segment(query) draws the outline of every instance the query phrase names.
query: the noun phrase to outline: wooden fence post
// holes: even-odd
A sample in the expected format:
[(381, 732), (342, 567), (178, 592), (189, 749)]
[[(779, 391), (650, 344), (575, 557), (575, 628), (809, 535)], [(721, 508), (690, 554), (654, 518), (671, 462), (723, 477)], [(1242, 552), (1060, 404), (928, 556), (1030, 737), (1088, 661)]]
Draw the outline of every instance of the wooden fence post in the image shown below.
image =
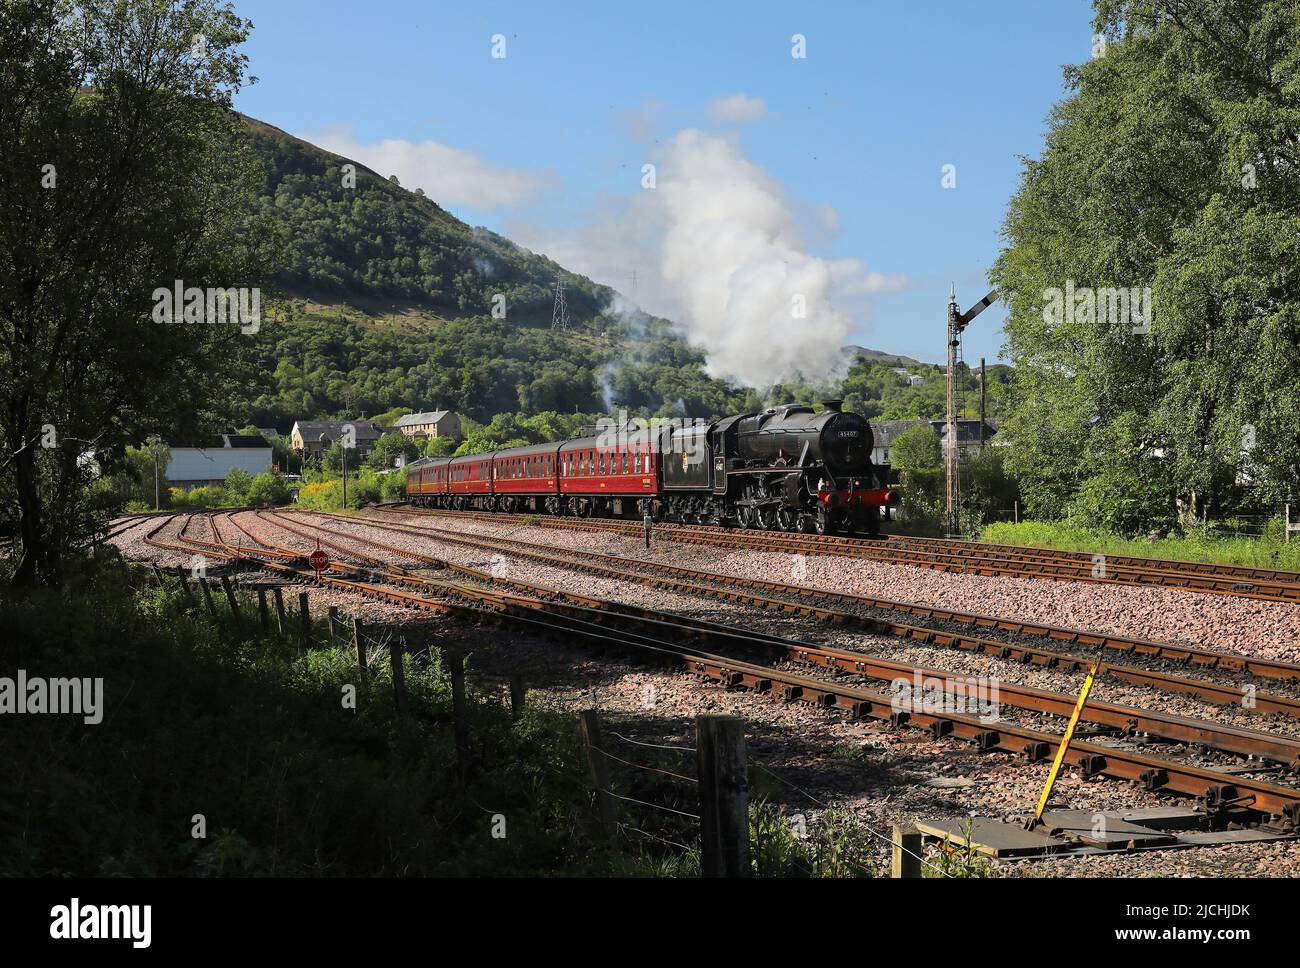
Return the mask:
[(209, 611), (214, 620), (217, 616), (217, 613), (208, 581), (205, 577), (199, 579), (199, 583), (205, 599)]
[(512, 721), (516, 722), (521, 718), (525, 704), (526, 692), (522, 675), (518, 673), (512, 673), (509, 677), (509, 689)]
[(393, 683), (395, 710), (400, 714), (404, 714), (406, 710), (406, 690), (404, 666), (405, 643), (404, 638), (398, 638), (390, 642), (390, 663)]
[(750, 857), (746, 749), (743, 719), (731, 716), (705, 715), (696, 718), (697, 760), (700, 806), (702, 853), (701, 863), (703, 877), (746, 877), (751, 875)]
[(923, 843), (922, 833), (916, 828), (911, 826), (894, 825), (892, 831), (892, 839), (891, 878), (919, 878), (923, 876), (921, 858)]
[(336, 647), (337, 643), (338, 607), (332, 605), (327, 608), (327, 624), (329, 641), (331, 648)]
[(308, 592), (299, 592), (299, 604), (302, 645), (303, 652), (309, 651), (311, 646), (311, 621), (309, 607)]
[(184, 569), (182, 566), (177, 566), (176, 570), (182, 588), (188, 599), (193, 601), (194, 597), (194, 593)]
[(363, 629), (364, 624), (360, 617), (354, 617), (353, 624), (353, 641), (357, 656), (358, 665), (361, 675), (365, 676), (368, 672), (368, 658)]
[(458, 650), (443, 650), (448, 663), (452, 687), (454, 733), (458, 765), (462, 778), (468, 776), (470, 755), (469, 730), (465, 685), (464, 654)]
[(612, 847), (618, 847), (616, 806), (609, 787), (609, 767), (602, 741), (598, 710), (591, 709), (580, 711), (579, 716), (589, 769), (596, 797), (602, 827)]
[(277, 619), (277, 631), (279, 635), (284, 636), (286, 629), (286, 621), (282, 590), (278, 585), (273, 590), (273, 594)]
[(258, 594), (259, 621), (261, 629), (265, 631), (269, 629), (270, 622), (267, 598), (267, 589), (263, 587), (257, 588)]
[(221, 584), (229, 604), (236, 629), (242, 631), (242, 617), (236, 597), (231, 583), (228, 576), (221, 576)]
[(157, 562), (152, 562), (152, 568), (157, 580), (160, 589), (165, 590), (165, 584), (162, 571)]

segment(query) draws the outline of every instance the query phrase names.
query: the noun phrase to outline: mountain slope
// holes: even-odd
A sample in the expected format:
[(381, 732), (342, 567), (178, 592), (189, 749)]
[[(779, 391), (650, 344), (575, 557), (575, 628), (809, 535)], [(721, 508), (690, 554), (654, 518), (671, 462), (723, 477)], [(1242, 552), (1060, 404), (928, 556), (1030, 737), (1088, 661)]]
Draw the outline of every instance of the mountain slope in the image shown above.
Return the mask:
[[(708, 376), (703, 352), (685, 342), (669, 321), (614, 307), (617, 293), (487, 230), (467, 226), (421, 193), (407, 190), (370, 169), (247, 117), (253, 148), (265, 164), (267, 181), (254, 206), (278, 225), (287, 241), (287, 263), (274, 280), (290, 298), (280, 318), (265, 320), (253, 348), (252, 380), (239, 406), (241, 422), (287, 430), (297, 418), (372, 416), (396, 411), (448, 408), (485, 423), (498, 413), (612, 413), (623, 407), (632, 414), (713, 417), (756, 409), (767, 404), (842, 396), (863, 412), (926, 416), (933, 405), (886, 366), (916, 362), (854, 346), (844, 350), (855, 358), (843, 383), (832, 386), (778, 385), (763, 394)], [(571, 320), (568, 332), (550, 330), (555, 282), (563, 280)], [(506, 296), (506, 318), (491, 314), (495, 294)], [(347, 164), (355, 164), (355, 183), (344, 185)]]
[[(267, 178), (259, 209), (286, 228), (291, 262), (276, 278), (286, 290), (322, 302), (418, 307), (448, 317), (488, 314), (494, 294), (505, 294), (509, 319), (524, 325), (549, 325), (556, 281), (563, 281), (571, 317), (582, 324), (594, 320), (613, 298), (614, 292), (482, 228), (472, 228), (420, 193), (409, 191), (360, 164), (341, 157), (256, 120), (246, 118), (256, 151), (266, 165)], [(355, 185), (345, 186), (344, 165), (355, 164)]]

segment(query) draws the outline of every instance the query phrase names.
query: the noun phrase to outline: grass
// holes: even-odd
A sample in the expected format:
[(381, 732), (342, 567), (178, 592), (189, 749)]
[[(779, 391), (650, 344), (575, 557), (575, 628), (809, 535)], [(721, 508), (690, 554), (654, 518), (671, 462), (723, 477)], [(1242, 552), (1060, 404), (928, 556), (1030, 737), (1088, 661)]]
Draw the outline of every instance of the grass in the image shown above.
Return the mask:
[[(533, 708), (514, 724), (500, 698), (471, 693), (471, 734), (477, 769), (466, 783), (457, 774), (448, 677), (437, 655), (413, 656), (407, 672), (409, 714), (399, 719), (393, 708), (386, 656), (371, 662), (377, 676), (363, 680), (349, 651), (320, 648), (300, 657), (294, 642), (271, 635), (235, 636), (228, 621), (216, 623), (176, 589), (161, 591), (141, 572), (110, 561), (66, 590), (0, 598), (0, 625), (7, 630), (0, 675), (103, 677), (105, 710), (99, 726), (68, 715), (6, 715), (0, 748), (0, 876), (288, 876), (529, 875), (607, 873), (613, 868), (592, 808), (580, 739), (572, 717)], [(356, 709), (343, 707), (346, 686), (356, 687)], [(191, 836), (201, 815), (207, 837)]]
[(980, 541), (1018, 546), (1068, 549), (1085, 553), (1123, 555), (1271, 568), (1300, 571), (1300, 541), (1286, 543), (1272, 536), (1255, 539), (1236, 537), (1196, 536), (1159, 538), (1152, 542), (1141, 539), (1132, 539), (1062, 523), (1028, 521), (1019, 523), (997, 523), (986, 525), (980, 535)]

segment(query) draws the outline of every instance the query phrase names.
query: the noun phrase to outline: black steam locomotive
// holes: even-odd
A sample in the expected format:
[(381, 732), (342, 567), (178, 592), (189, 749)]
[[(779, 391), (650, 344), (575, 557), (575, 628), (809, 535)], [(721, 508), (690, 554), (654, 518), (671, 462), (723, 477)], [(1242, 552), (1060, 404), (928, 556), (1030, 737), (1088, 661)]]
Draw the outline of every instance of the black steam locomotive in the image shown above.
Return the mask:
[(567, 441), (429, 461), (407, 474), (407, 497), (415, 504), (442, 508), (542, 512), (580, 516), (639, 517), (648, 512), (654, 519), (821, 533), (837, 531), (873, 534), (898, 499), (887, 485), (888, 466), (872, 464), (873, 435), (867, 419), (841, 410), (840, 401), (826, 401), (821, 414), (806, 406), (787, 405), (707, 423), (606, 426)]

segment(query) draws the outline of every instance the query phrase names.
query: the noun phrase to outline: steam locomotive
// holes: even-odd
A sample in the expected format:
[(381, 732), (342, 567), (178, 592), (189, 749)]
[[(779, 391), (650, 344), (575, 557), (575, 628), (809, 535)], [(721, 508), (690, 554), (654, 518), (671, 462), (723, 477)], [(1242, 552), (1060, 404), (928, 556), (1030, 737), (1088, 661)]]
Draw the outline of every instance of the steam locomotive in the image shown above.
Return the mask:
[(887, 483), (888, 465), (872, 464), (873, 434), (866, 418), (842, 410), (840, 401), (830, 400), (819, 413), (809, 406), (786, 405), (712, 422), (670, 422), (666, 427), (609, 423), (568, 440), (451, 458), (436, 458), (411, 469), (406, 480), (407, 500), (418, 506), (447, 509), (545, 513), (556, 515), (639, 518), (648, 513), (656, 520), (820, 533), (879, 533), (880, 522), (899, 501)]

